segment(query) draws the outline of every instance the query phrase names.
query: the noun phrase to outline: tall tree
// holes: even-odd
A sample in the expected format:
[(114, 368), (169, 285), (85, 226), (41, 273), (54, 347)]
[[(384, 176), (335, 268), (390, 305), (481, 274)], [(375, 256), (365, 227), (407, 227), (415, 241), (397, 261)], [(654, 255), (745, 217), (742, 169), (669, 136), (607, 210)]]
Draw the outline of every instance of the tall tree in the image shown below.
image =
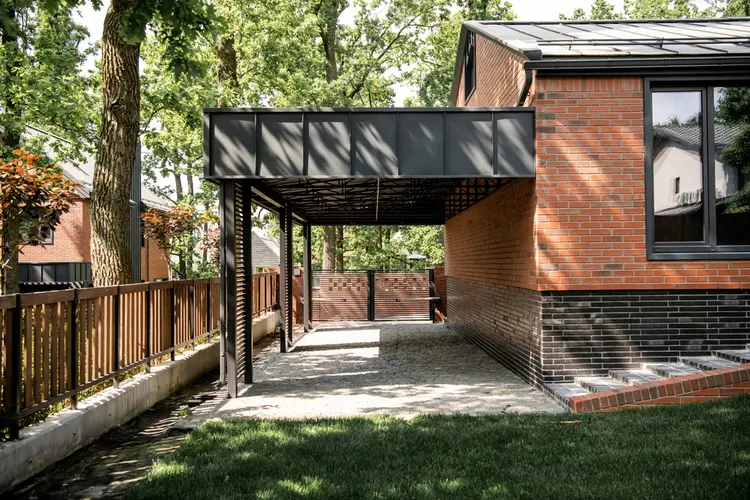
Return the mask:
[(141, 103), (139, 65), (140, 48), (149, 28), (160, 42), (166, 46), (165, 56), (173, 70), (178, 73), (187, 70), (195, 70), (191, 56), (192, 45), (200, 34), (208, 31), (213, 17), (213, 7), (203, 0), (112, 0), (105, 16), (101, 48), (102, 52), (101, 62), (103, 103), (102, 119), (95, 166), (92, 199), (92, 270), (95, 285), (100, 286), (131, 282), (130, 251), (127, 242), (129, 222), (129, 196), (140, 128), (140, 107)]
[[(623, 13), (615, 13), (615, 5), (603, 0), (595, 0), (591, 7), (589, 16), (582, 8), (576, 8), (570, 17), (560, 13), (560, 19), (576, 20), (647, 19), (699, 18), (712, 17), (723, 11), (726, 7), (723, 0), (699, 4), (692, 0), (625, 0)], [(730, 0), (727, 4), (737, 5), (750, 0)]]

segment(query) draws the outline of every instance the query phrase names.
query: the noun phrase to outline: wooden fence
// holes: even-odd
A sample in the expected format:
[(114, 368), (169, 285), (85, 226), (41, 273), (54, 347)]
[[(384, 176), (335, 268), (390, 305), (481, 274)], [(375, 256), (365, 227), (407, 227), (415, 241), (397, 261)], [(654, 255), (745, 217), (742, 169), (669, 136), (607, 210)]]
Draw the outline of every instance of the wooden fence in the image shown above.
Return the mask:
[[(11, 439), (18, 439), (21, 419), (67, 399), (75, 409), (80, 392), (111, 380), (117, 383), (117, 376), (144, 365), (147, 371), (153, 362), (169, 355), (173, 360), (177, 350), (194, 346), (203, 339), (219, 330), (220, 324), (220, 282), (216, 277), (192, 280), (172, 281), (0, 296), (0, 400), (2, 404), (0, 423), (7, 423)], [(253, 313), (258, 315), (270, 310), (278, 300), (278, 273), (261, 273), (253, 276), (259, 293), (254, 294)]]

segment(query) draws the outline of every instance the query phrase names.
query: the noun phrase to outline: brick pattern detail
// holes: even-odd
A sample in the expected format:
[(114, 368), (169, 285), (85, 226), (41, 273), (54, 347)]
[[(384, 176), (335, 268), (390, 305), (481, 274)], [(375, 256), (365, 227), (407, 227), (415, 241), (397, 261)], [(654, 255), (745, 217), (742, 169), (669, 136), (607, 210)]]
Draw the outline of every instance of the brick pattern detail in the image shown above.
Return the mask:
[(445, 250), (446, 276), (481, 282), (533, 289), (537, 287), (536, 267), (533, 236), (535, 206), (534, 179), (519, 179), (505, 186), (460, 214), (447, 221), (445, 225)]
[(575, 412), (592, 412), (607, 411), (648, 406), (681, 404), (691, 402), (699, 402), (717, 399), (723, 399), (739, 395), (750, 394), (750, 363), (738, 366), (656, 381), (613, 390), (603, 391), (571, 398), (569, 405)]
[(460, 107), (489, 107), (516, 106), (525, 81), (524, 57), (503, 47), (477, 33), (476, 38), (476, 84), (474, 93), (470, 97), (468, 102), (464, 102), (464, 91), (463, 68), (461, 72), (457, 100), (454, 105)]
[(541, 294), (531, 290), (478, 281), (474, 281), (448, 276), (447, 280), (448, 308), (447, 320), (450, 326), (524, 379), (532, 383), (539, 383), (541, 379), (541, 361), (540, 357), (541, 339)]
[(683, 290), (675, 291), (565, 292), (544, 292), (542, 310), (543, 333), (542, 350), (542, 372), (545, 383), (571, 381), (577, 376), (592, 375), (606, 375), (609, 370), (621, 368), (636, 368), (645, 362), (671, 362), (682, 356), (709, 355), (713, 349), (742, 349), (750, 340), (750, 293), (730, 290)]
[(596, 78), (570, 77), (566, 78), (538, 78), (536, 99), (537, 137), (536, 141), (538, 214), (537, 219), (537, 242), (540, 290), (720, 288), (740, 288), (750, 286), (750, 261), (646, 261), (645, 158), (642, 78), (628, 77)]
[(90, 262), (90, 201), (86, 199), (78, 199), (71, 206), (70, 211), (62, 215), (60, 223), (55, 230), (52, 245), (26, 246), (22, 248), (22, 253), (19, 257), (19, 263), (55, 263), (78, 262)]

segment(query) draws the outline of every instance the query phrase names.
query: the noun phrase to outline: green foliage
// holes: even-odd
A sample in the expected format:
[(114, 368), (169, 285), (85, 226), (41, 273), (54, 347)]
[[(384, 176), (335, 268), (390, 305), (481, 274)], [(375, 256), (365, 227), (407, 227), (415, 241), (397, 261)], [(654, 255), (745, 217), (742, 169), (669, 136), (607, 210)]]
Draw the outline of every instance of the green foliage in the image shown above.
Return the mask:
[(83, 72), (83, 66), (87, 58), (95, 54), (96, 46), (82, 51), (79, 44), (89, 35), (85, 27), (73, 21), (71, 8), (63, 8), (50, 11), (39, 8), (36, 2), (20, 0), (0, 0), (0, 23), (4, 43), (0, 47), (0, 85), (3, 89), (0, 98), (0, 140), (10, 147), (24, 146), (38, 152), (39, 144), (30, 144), (28, 138), (19, 139), (26, 125), (36, 125), (56, 134), (73, 139), (74, 147), (72, 151), (59, 151), (62, 155), (78, 154), (91, 149), (98, 129), (99, 111), (98, 76), (93, 72)]
[(411, 68), (404, 72), (402, 81), (416, 89), (416, 98), (406, 99), (405, 106), (443, 107), (450, 105), (450, 96), (457, 54), (456, 54), (462, 22), (466, 20), (485, 20), (490, 19), (503, 20), (514, 20), (516, 16), (510, 2), (497, 0), (481, 2), (470, 2), (465, 0), (458, 3), (461, 8), (456, 10), (451, 14), (441, 16), (436, 24), (425, 36), (425, 42), (414, 46), (415, 62)]
[[(615, 13), (615, 5), (603, 0), (595, 0), (590, 9), (590, 15), (587, 15), (584, 9), (576, 8), (570, 17), (560, 13), (560, 19), (567, 20), (587, 20), (642, 19), (670, 19), (715, 17), (719, 13), (724, 12), (726, 8), (721, 0), (711, 3), (697, 2), (693, 0), (624, 0), (624, 13)], [(737, 2), (745, 2), (749, 0), (732, 0), (732, 5), (735, 10)]]
[[(750, 174), (750, 87), (726, 87), (721, 89), (718, 100), (715, 118), (720, 123), (725, 123), (737, 127), (739, 131), (729, 144), (717, 153), (720, 160), (735, 167), (745, 175)], [(750, 183), (746, 183), (728, 199), (725, 213), (741, 213), (750, 211)]]

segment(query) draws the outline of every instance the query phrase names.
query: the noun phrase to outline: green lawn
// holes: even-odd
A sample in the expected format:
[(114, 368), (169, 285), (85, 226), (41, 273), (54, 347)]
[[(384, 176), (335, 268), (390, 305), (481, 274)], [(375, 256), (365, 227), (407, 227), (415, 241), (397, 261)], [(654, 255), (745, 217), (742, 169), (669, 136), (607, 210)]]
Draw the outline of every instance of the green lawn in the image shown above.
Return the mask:
[(727, 401), (602, 414), (542, 416), (509, 415), (486, 417), (454, 416), (421, 416), (410, 422), (391, 418), (282, 421), (257, 420), (208, 423), (191, 434), (178, 451), (156, 464), (147, 479), (129, 489), (130, 498), (172, 498), (179, 499), (220, 498), (297, 499), (303, 498), (384, 499), (651, 498), (655, 499), (686, 498), (692, 500), (713, 498), (750, 499), (750, 396)]

